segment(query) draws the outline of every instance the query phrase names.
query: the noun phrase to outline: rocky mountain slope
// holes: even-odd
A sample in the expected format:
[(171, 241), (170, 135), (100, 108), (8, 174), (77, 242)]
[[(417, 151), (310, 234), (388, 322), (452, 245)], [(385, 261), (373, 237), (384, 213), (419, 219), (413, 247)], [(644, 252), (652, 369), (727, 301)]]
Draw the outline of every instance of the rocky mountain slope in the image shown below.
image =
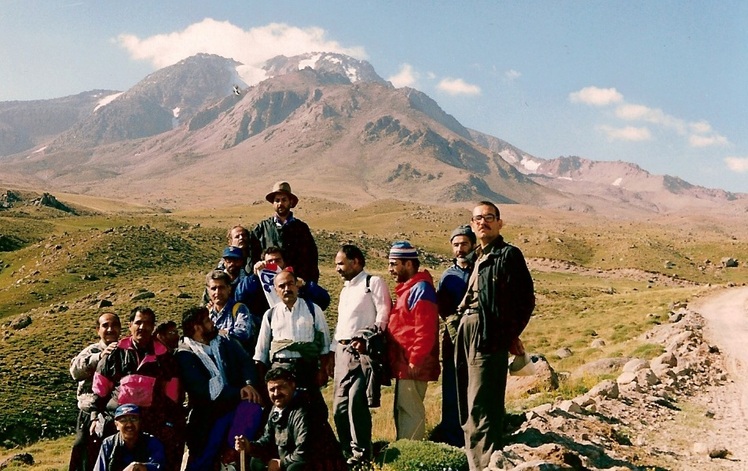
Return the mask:
[(231, 187), (231, 197), (246, 201), (258, 199), (275, 179), (286, 178), (303, 194), (362, 202), (391, 197), (413, 201), (451, 203), (488, 199), (503, 203), (515, 202), (555, 208), (618, 213), (668, 212), (696, 205), (702, 207), (734, 206), (737, 212), (745, 209), (747, 197), (694, 186), (673, 177), (653, 176), (632, 164), (591, 161), (574, 157), (545, 160), (530, 155), (500, 139), (465, 128), (428, 96), (411, 88), (397, 89), (377, 75), (371, 64), (338, 54), (311, 53), (293, 57), (275, 57), (264, 66), (267, 79), (247, 89), (241, 78), (241, 63), (202, 53), (155, 72), (124, 93), (104, 95), (90, 111), (50, 136), (26, 128), (5, 141), (2, 182), (27, 184), (58, 190), (133, 198), (139, 202), (169, 207), (208, 203), (223, 197), (214, 191), (227, 175), (242, 183)]

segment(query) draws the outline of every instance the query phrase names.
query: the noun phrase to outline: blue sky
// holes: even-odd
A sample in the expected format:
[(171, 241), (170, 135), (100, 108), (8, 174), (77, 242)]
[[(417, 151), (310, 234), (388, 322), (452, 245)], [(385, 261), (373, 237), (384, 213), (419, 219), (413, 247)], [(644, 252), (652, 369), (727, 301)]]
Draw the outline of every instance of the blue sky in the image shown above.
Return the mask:
[(126, 90), (155, 70), (202, 51), (239, 59), (260, 80), (258, 65), (273, 55), (325, 50), (346, 53), (370, 62), (381, 76), (399, 86), (411, 86), (428, 94), (465, 126), (499, 137), (531, 154), (544, 158), (574, 155), (596, 160), (622, 160), (636, 163), (652, 173), (676, 175), (694, 184), (748, 193), (748, 1), (454, 1), (222, 1), (0, 0), (0, 101), (54, 98), (94, 89)]

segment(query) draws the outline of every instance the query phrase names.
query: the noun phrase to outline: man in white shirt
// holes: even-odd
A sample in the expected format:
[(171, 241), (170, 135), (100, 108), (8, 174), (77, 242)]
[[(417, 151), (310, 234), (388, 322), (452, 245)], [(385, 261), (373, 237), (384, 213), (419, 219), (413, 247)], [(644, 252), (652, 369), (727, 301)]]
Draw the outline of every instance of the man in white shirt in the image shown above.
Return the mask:
[(334, 339), (330, 347), (334, 354), (334, 381), (335, 389), (333, 401), (334, 418), (340, 442), (348, 459), (348, 463), (353, 466), (371, 459), (372, 449), (371, 438), (372, 418), (369, 410), (370, 400), (368, 390), (373, 376), (370, 365), (370, 344), (373, 335), (382, 334), (386, 328), (392, 304), (388, 286), (382, 278), (370, 275), (364, 270), (365, 260), (362, 250), (352, 245), (344, 245), (336, 255), (335, 260), (336, 270), (345, 281), (339, 300), (338, 319)]
[(281, 302), (270, 308), (262, 317), (259, 335), (253, 359), (263, 374), (269, 366), (286, 366), (292, 369), (297, 378), (297, 384), (300, 389), (306, 389), (313, 393), (315, 388), (319, 395), (319, 387), (326, 383), (328, 369), (330, 337), (324, 314), (320, 307), (311, 302), (298, 297), (297, 279), (293, 272), (285, 270), (275, 275), (274, 286)]

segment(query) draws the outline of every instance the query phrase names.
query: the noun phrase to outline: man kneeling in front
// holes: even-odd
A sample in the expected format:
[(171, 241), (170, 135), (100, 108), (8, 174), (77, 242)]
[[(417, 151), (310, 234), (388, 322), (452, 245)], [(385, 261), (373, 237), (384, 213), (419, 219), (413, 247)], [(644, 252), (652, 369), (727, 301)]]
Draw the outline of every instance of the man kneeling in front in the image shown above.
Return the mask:
[(123, 404), (116, 408), (114, 420), (118, 432), (103, 441), (95, 466), (93, 471), (159, 471), (165, 469), (165, 451), (161, 442), (156, 438), (141, 431), (140, 422), (140, 408), (133, 404)]

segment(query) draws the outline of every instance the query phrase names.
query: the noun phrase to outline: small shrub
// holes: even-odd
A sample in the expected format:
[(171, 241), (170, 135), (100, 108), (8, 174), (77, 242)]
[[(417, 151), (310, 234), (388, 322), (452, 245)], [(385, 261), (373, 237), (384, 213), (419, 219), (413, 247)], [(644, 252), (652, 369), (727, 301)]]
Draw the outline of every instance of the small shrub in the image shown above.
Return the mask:
[(467, 458), (463, 450), (449, 445), (433, 442), (402, 439), (392, 443), (381, 452), (377, 460), (382, 466), (382, 471), (459, 471), (468, 470)]

